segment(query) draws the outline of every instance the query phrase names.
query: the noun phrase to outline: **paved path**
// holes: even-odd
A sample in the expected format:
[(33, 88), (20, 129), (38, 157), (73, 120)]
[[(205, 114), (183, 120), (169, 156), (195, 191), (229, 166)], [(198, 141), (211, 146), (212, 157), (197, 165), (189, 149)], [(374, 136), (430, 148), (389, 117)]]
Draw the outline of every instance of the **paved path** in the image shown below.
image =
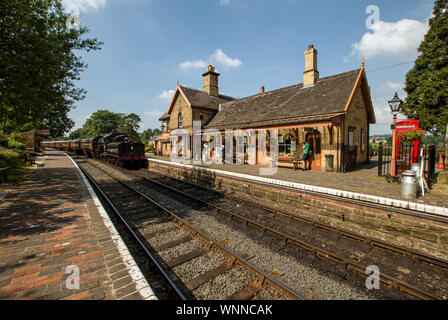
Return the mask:
[[(377, 176), (377, 161), (372, 161), (368, 164), (366, 164), (354, 171), (345, 173), (339, 173), (315, 171), (308, 171), (294, 170), (290, 168), (279, 167), (276, 175), (266, 176), (262, 176), (263, 177), (317, 186), (355, 192), (389, 198), (401, 199), (401, 185), (388, 183), (385, 178)], [(448, 191), (441, 183), (440, 187), (436, 184), (431, 192), (423, 197), (420, 196), (415, 202), (417, 202), (444, 207), (448, 207)], [(259, 171), (260, 167), (252, 165), (222, 164), (213, 164), (209, 166), (201, 165), (204, 167), (250, 175), (261, 176)], [(167, 161), (171, 159), (167, 157), (156, 156), (147, 154), (148, 157)], [(447, 174), (446, 170), (445, 172), (439, 175)]]
[[(137, 299), (148, 298), (148, 291), (136, 289), (136, 274), (140, 276), (139, 286), (143, 288), (146, 282), (129, 254), (126, 247), (118, 249), (121, 239), (113, 233), (114, 228), (106, 227), (109, 221), (103, 218), (76, 168), (67, 156), (55, 151), (47, 153), (44, 167), (34, 169), (26, 181), (13, 191), (7, 194), (0, 204), (0, 299)], [(78, 268), (80, 278), (79, 289), (67, 288), (67, 278), (70, 286), (75, 283), (69, 281), (77, 274), (71, 266)], [(128, 271), (134, 266), (134, 273)]]

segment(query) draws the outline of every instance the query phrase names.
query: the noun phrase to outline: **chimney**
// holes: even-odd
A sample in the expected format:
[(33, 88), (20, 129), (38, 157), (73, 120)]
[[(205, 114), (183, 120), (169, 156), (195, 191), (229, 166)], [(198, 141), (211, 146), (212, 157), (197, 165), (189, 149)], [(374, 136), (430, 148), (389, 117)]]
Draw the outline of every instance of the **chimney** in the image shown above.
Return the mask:
[(211, 65), (208, 65), (207, 70), (206, 72), (202, 74), (202, 75), (204, 79), (204, 86), (203, 90), (207, 92), (210, 95), (214, 96), (218, 96), (219, 95), (218, 82), (218, 78), (220, 74), (215, 72), (215, 67)]
[(263, 85), (261, 88), (261, 93), (264, 93), (265, 92), (265, 88)]
[(305, 70), (303, 74), (303, 85), (304, 87), (312, 85), (317, 81), (319, 77), (319, 73), (317, 70), (317, 56), (318, 52), (317, 51), (312, 44), (308, 46), (310, 47), (309, 48), (305, 53)]

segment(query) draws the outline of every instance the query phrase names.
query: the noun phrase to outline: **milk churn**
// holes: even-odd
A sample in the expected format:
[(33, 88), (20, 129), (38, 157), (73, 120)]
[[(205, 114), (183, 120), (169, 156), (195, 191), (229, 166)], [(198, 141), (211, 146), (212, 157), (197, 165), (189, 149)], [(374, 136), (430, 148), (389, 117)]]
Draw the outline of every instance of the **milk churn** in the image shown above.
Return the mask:
[(412, 163), (411, 166), (411, 170), (416, 172), (416, 176), (418, 179), (420, 172), (420, 164), (418, 163)]
[(401, 188), (401, 194), (403, 198), (408, 199), (415, 199), (417, 196), (417, 185), (416, 172), (412, 170), (407, 170), (402, 173)]

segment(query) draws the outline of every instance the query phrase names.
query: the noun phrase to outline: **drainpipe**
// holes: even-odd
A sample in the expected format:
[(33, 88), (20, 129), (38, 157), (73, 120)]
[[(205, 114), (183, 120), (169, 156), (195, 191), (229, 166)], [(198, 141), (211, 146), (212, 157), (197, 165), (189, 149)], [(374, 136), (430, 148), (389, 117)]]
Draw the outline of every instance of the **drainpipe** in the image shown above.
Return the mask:
[(345, 132), (345, 115), (342, 115), (342, 135), (341, 133), (342, 138), (342, 142), (340, 148), (341, 155), (340, 166), (340, 172), (345, 172)]

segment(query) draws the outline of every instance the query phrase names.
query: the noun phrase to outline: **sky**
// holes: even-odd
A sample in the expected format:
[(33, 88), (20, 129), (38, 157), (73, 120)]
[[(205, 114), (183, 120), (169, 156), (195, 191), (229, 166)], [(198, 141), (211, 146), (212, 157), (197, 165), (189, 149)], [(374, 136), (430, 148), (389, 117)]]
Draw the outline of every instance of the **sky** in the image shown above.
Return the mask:
[(235, 97), (244, 97), (259, 93), (261, 85), (268, 91), (303, 82), (304, 52), (311, 43), (318, 51), (318, 70), (321, 78), (359, 68), (364, 55), (366, 72), (374, 106), (377, 124), (371, 125), (370, 134), (391, 134), (392, 115), (387, 103), (397, 91), (400, 98), (407, 96), (403, 90), (405, 76), (418, 56), (417, 49), (428, 29), (428, 23), (434, 4), (433, 0), (316, 0), (312, 1), (302, 0), (63, 0), (66, 10), (79, 16), (80, 24), (90, 29), (89, 37), (105, 42), (101, 51), (79, 52), (88, 66), (76, 85), (88, 91), (86, 99), (78, 103), (69, 115), (75, 122), (75, 129), (81, 127), (89, 116), (97, 110), (106, 109), (114, 112), (138, 114), (142, 119), (140, 131), (150, 128), (160, 128), (159, 118), (167, 109), (177, 83), (196, 89), (203, 89), (202, 75), (208, 64), (214, 65), (219, 73), (219, 93)]

